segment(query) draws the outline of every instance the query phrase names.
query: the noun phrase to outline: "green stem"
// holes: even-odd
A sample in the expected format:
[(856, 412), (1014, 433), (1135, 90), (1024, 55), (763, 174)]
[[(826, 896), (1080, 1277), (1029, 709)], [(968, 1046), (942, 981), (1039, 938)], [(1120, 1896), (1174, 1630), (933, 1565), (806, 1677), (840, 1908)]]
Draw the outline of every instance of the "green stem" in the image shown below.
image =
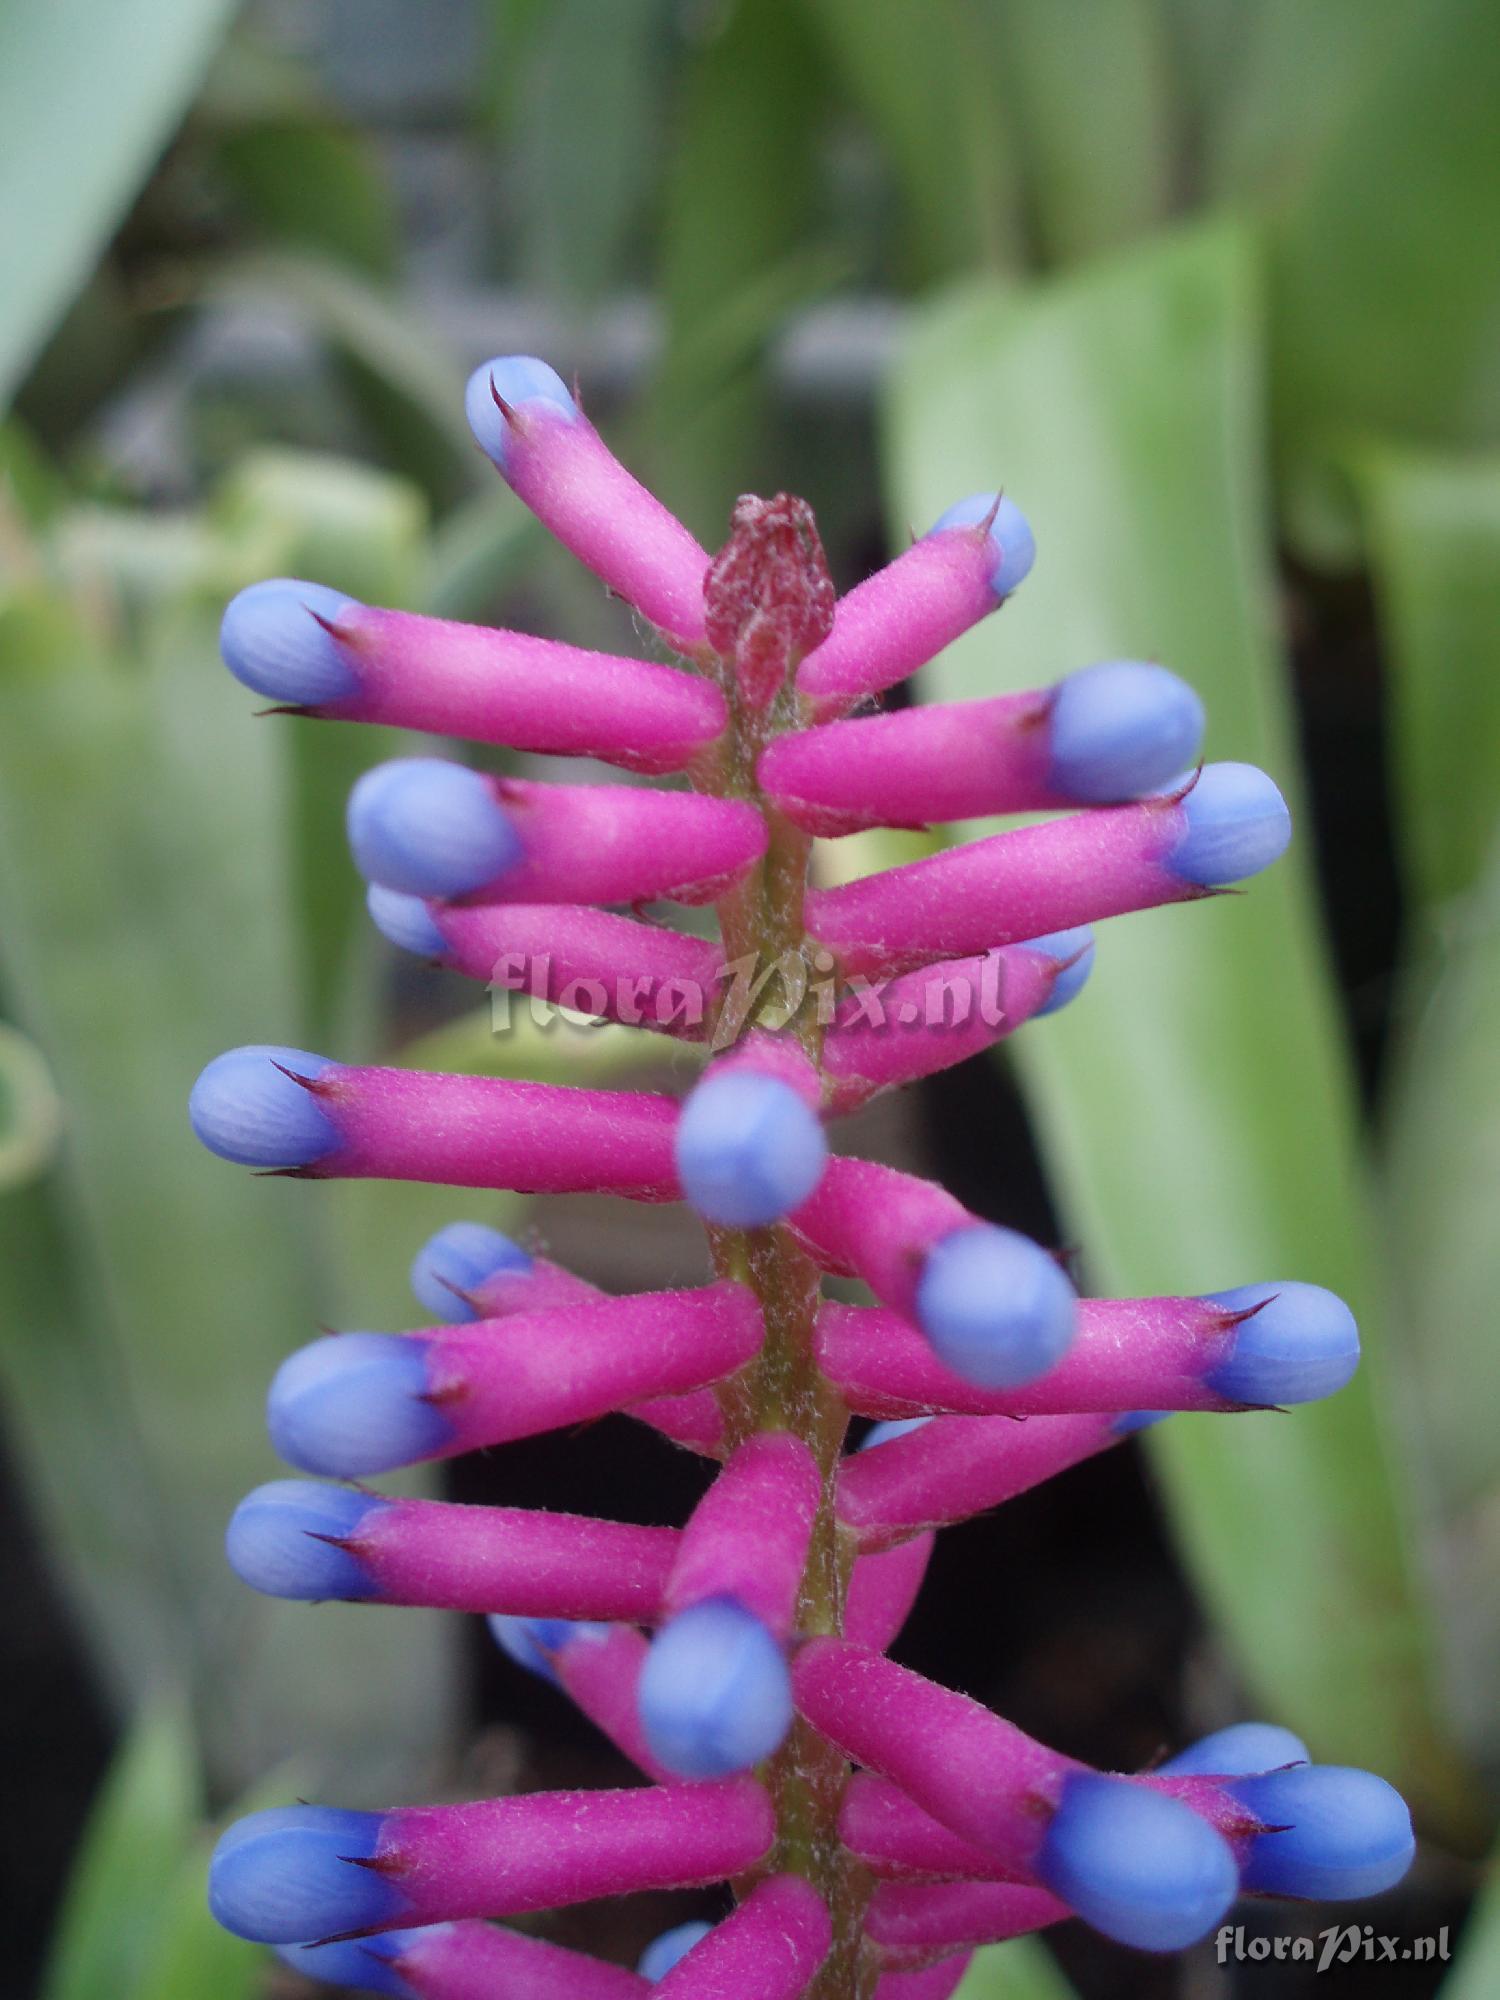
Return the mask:
[[(803, 1635), (841, 1632), (853, 1553), (834, 1520), (834, 1479), (850, 1413), (815, 1364), (814, 1337), (822, 1275), (786, 1227), (778, 1225), (752, 1231), (709, 1230), (716, 1271), (751, 1287), (760, 1302), (766, 1337), (756, 1361), (721, 1392), (731, 1448), (757, 1432), (789, 1430), (811, 1447), (821, 1471), (822, 1494), (800, 1592), (796, 1629)], [(717, 909), (727, 962), (780, 967), (736, 1020), (715, 1022), (718, 1047), (758, 1026), (792, 1032), (821, 1074), (821, 1028), (810, 995), (814, 976), (802, 912), (812, 842), (777, 813), (754, 784), (755, 761), (768, 738), (797, 720), (788, 700), (761, 717), (744, 714), (735, 697), (732, 672), (722, 676), (733, 717), (722, 754), (713, 768), (694, 774), (703, 789), (753, 802), (768, 820), (768, 852), (749, 878), (721, 901)], [(877, 1974), (860, 1941), (870, 1881), (839, 1841), (836, 1822), (849, 1768), (840, 1753), (799, 1719), (764, 1774), (776, 1806), (778, 1838), (763, 1872), (796, 1872), (810, 1880), (827, 1902), (834, 1919), (834, 1948), (808, 1995), (810, 2000), (869, 2000)]]

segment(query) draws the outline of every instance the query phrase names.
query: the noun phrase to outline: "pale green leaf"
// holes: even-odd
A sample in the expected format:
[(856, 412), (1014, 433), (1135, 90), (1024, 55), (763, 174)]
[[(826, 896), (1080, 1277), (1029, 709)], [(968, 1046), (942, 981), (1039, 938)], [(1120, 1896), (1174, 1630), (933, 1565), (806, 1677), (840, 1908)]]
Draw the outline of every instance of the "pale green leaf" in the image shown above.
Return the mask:
[[(1305, 841), (1245, 895), (1132, 917), (1102, 931), (1095, 979), (1073, 1009), (1018, 1038), (1015, 1050), (1066, 1210), (1097, 1289), (1127, 1293), (1203, 1291), (1286, 1274), (1327, 1284), (1351, 1300), (1363, 1325), (1366, 1362), (1355, 1384), (1329, 1403), (1277, 1416), (1175, 1419), (1152, 1434), (1174, 1525), (1196, 1577), (1259, 1706), (1309, 1735), (1320, 1757), (1376, 1764), (1426, 1802), (1453, 1805), (1427, 1607), (1413, 1564), (1404, 1474), (1388, 1443), (1384, 1309), (1347, 1057), (1317, 929)], [(956, 696), (1043, 684), (1091, 659), (1160, 656), (1201, 688), (1210, 714), (1209, 753), (1262, 762), (1301, 805), (1284, 675), (1270, 638), (1270, 553), (1265, 535), (1254, 261), (1242, 236), (1220, 229), (1184, 234), (1018, 300), (976, 301), (926, 315), (896, 376), (889, 405), (893, 519), (928, 521), (956, 497), (1002, 483), (1031, 518), (1040, 549), (1035, 571), (1009, 607), (944, 656), (926, 676), (929, 695)]]

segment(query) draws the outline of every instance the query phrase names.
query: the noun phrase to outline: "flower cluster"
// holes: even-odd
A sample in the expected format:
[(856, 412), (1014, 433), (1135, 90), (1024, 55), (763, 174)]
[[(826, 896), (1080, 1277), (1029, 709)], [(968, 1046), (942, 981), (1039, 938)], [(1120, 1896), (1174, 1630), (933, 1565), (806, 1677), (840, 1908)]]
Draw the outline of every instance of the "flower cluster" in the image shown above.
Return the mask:
[[(299, 1474), (251, 1493), (229, 1526), (228, 1559), (248, 1585), (279, 1596), (483, 1613), (505, 1651), (565, 1690), (650, 1780), (633, 1788), (361, 1812), (305, 1804), (252, 1815), (225, 1834), (211, 1868), (215, 1913), (315, 1976), (421, 2000), (629, 1996), (942, 2000), (976, 1947), (1073, 1916), (1147, 1951), (1186, 1947), (1218, 1923), (1238, 1893), (1361, 1897), (1399, 1879), (1413, 1847), (1405, 1806), (1378, 1777), (1315, 1764), (1287, 1731), (1251, 1724), (1210, 1738), (1146, 1775), (1096, 1772), (886, 1657), (920, 1587), (935, 1530), (1017, 1495), (1174, 1410), (1238, 1413), (1332, 1394), (1358, 1364), (1350, 1313), (1318, 1286), (1274, 1279), (1199, 1297), (1083, 1300), (1049, 1251), (902, 1171), (829, 1153), (824, 1119), (963, 1058), (1072, 1000), (1089, 976), (1093, 920), (1208, 895), (1273, 863), (1290, 837), (1287, 808), (1266, 775), (1236, 763), (1195, 768), (1204, 718), (1193, 691), (1161, 665), (1110, 660), (1033, 693), (888, 713), (860, 712), (1007, 598), (1032, 565), (1031, 532), (1008, 498), (967, 499), (886, 568), (836, 602), (806, 504), (742, 498), (726, 549), (712, 559), (617, 462), (549, 367), (514, 356), (479, 369), (468, 393), (473, 432), (514, 492), (661, 637), (665, 664), (369, 607), (316, 584), (272, 580), (242, 592), (224, 617), (223, 656), (240, 680), (299, 715), (381, 723), (525, 751), (589, 756), (676, 786), (533, 783), (426, 756), (384, 763), (354, 786), (347, 826), (375, 925), (403, 948), (482, 981), (544, 963), (551, 997), (580, 982), (650, 1025), (673, 983), (710, 991), (723, 958), (832, 972), (835, 1003), (813, 1011), (762, 982), (700, 1016), (663, 1011), (710, 1059), (686, 1099), (347, 1065), (293, 1048), (239, 1048), (210, 1063), (192, 1092), (193, 1127), (214, 1153), (262, 1171), (688, 1202), (705, 1222), (714, 1277), (701, 1287), (616, 1298), (476, 1222), (456, 1221), (419, 1250), (411, 1276), (427, 1327), (325, 1336), (284, 1363), (269, 1393), (271, 1440)], [(589, 1421), (622, 1410), (718, 1469), (682, 1528), (380, 1496), (368, 1476)], [(729, 1881), (733, 1914), (666, 1934), (630, 1973), (486, 1921), (606, 1895)], [(813, 885), (813, 837), (1038, 810), (1051, 816), (834, 888)], [(723, 946), (641, 914), (660, 901), (715, 906)], [(825, 1298), (825, 1274), (862, 1280), (871, 1304)], [(966, 983), (996, 1002), (974, 1010), (929, 1004)], [(851, 1451), (850, 1418), (879, 1420)]]

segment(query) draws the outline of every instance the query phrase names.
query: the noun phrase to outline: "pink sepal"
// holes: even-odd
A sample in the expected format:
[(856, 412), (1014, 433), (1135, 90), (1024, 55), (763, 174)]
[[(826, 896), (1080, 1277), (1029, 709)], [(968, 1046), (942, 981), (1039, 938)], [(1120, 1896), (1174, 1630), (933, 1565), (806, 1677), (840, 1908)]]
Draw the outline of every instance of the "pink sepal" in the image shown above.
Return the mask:
[(909, 1311), (925, 1254), (940, 1239), (959, 1228), (973, 1225), (978, 1220), (941, 1186), (875, 1163), (837, 1155), (829, 1160), (817, 1190), (790, 1219), (790, 1226), (817, 1262), (826, 1270), (861, 1277), (880, 1298), (899, 1311)]
[(874, 2000), (950, 2000), (962, 1983), (970, 1964), (972, 1954), (964, 1952), (932, 1966), (917, 1971), (889, 1971), (882, 1974), (874, 1988)]
[(1084, 1767), (1040, 1744), (966, 1696), (942, 1688), (881, 1656), (838, 1639), (815, 1639), (800, 1651), (793, 1664), (794, 1697), (804, 1717), (853, 1761), (892, 1780), (919, 1805), (965, 1839), (986, 1850), (1009, 1873), (1024, 1881), (1067, 1774)]
[(791, 1633), (812, 1530), (822, 1493), (818, 1466), (808, 1446), (790, 1433), (765, 1433), (753, 1436), (737, 1447), (683, 1529), (680, 1549), (667, 1589), (667, 1614), (671, 1616), (709, 1598), (731, 1597), (757, 1617), (782, 1641)]
[(471, 1916), (503, 1916), (645, 1890), (697, 1886), (735, 1875), (762, 1859), (775, 1837), (775, 1818), (769, 1795), (749, 1778), (702, 1786), (542, 1793), (455, 1805), (397, 1809), (384, 1815), (373, 1864), (400, 1894), (402, 1906), (385, 1928)]
[(402, 1978), (422, 2000), (644, 2000), (653, 1988), (635, 1973), (553, 1944), (475, 1919), (430, 1927), (405, 1953), (391, 1961)]
[(887, 1650), (897, 1637), (915, 1603), (926, 1573), (936, 1538), (930, 1534), (914, 1537), (886, 1550), (860, 1556), (854, 1564), (846, 1600), (843, 1624), (844, 1637), (879, 1653)]
[(824, 1068), (831, 1080), (830, 1108), (837, 1112), (852, 1110), (878, 1092), (942, 1071), (998, 1043), (1047, 1004), (1063, 964), (1049, 953), (1019, 945), (924, 967), (887, 982), (859, 981), (854, 991), (840, 1003), (824, 1043)]
[(710, 558), (685, 527), (617, 461), (582, 412), (573, 418), (540, 400), (525, 403), (506, 420), (506, 462), (501, 471), (515, 492), (553, 534), (613, 590), (686, 653), (705, 643), (704, 583)]
[(636, 1686), (649, 1651), (648, 1641), (632, 1625), (616, 1624), (601, 1632), (584, 1625), (550, 1656), (558, 1681), (578, 1707), (625, 1756), (658, 1784), (677, 1784), (681, 1778), (656, 1761), (649, 1750), (640, 1721)]
[(804, 660), (797, 675), (797, 690), (822, 713), (835, 713), (908, 677), (999, 605), (990, 582), (997, 558), (989, 536), (978, 527), (956, 527), (930, 533), (837, 601), (831, 635)]
[(923, 1810), (896, 1785), (868, 1772), (856, 1772), (848, 1783), (841, 1806), (839, 1825), (840, 1839), (877, 1880), (1003, 1879), (1007, 1872), (988, 1851), (964, 1839)]
[(757, 774), (759, 786), (796, 825), (830, 838), (875, 826), (920, 826), (997, 814), (1067, 807), (1077, 802), (1056, 795), (1047, 782), (1050, 751), (1046, 724), (1054, 695), (1045, 690), (957, 704), (922, 705), (887, 714), (828, 724), (775, 739), (760, 756)]
[(584, 1620), (654, 1622), (679, 1545), (680, 1531), (557, 1513), (399, 1498), (367, 1514), (355, 1534), (341, 1542), (365, 1569), (381, 1602), (473, 1612)]
[(329, 628), (359, 678), (355, 695), (306, 710), (321, 717), (371, 722), (534, 752), (596, 757), (636, 771), (657, 774), (681, 770), (726, 728), (728, 717), (723, 694), (707, 680), (679, 669), (583, 649), (553, 640), (403, 612), (353, 605)]
[(833, 1938), (827, 1907), (805, 1877), (781, 1874), (760, 1882), (734, 1912), (699, 1941), (655, 1987), (664, 2000), (784, 2000), (798, 2000), (828, 1955)]
[[(503, 1269), (464, 1296), (483, 1320), (596, 1303), (606, 1296), (597, 1286), (545, 1259), (534, 1255), (527, 1269)], [(661, 1432), (677, 1444), (710, 1457), (722, 1456), (726, 1422), (714, 1391), (707, 1389), (678, 1395), (655, 1397), (627, 1406), (625, 1413)]]
[(1223, 1410), (1236, 1407), (1210, 1389), (1203, 1377), (1225, 1357), (1241, 1316), (1201, 1298), (1167, 1297), (1153, 1300), (1080, 1300), (1076, 1337), (1065, 1357), (1037, 1381), (1017, 1389), (986, 1391), (944, 1367), (919, 1329), (897, 1312), (834, 1304), (823, 1307), (815, 1342), (818, 1363), (856, 1413), (887, 1418), (938, 1412), (1015, 1417), (1138, 1410)]
[(955, 1523), (1008, 1500), (1121, 1441), (1114, 1419), (1106, 1414), (1013, 1419), (1005, 1417), (939, 1417), (913, 1431), (840, 1462), (836, 1502), (841, 1524), (856, 1531), (863, 1549), (882, 1549), (920, 1531)]
[(999, 834), (832, 889), (812, 891), (806, 902), (807, 931), (830, 951), (845, 972), (896, 971), (938, 959), (962, 956), (1076, 927), (1094, 920), (1216, 893), (1173, 875), (1163, 862), (1187, 826), (1178, 800), (1165, 798), (1099, 809)]
[(439, 961), (473, 979), (547, 1003), (692, 1040), (700, 1040), (723, 978), (722, 951), (708, 941), (584, 905), (504, 903), (469, 905), (430, 902), (427, 913), (450, 947)]
[(950, 1956), (955, 1949), (995, 1942), (1035, 1932), (1071, 1915), (1065, 1904), (1044, 1889), (1007, 1882), (953, 1882), (931, 1883), (885, 1882), (877, 1887), (866, 1912), (865, 1936), (878, 1950), (883, 1961), (894, 1966), (919, 1966)]
[(725, 1283), (692, 1290), (642, 1294), (500, 1319), (436, 1327), (415, 1336), (424, 1345), (429, 1398), (447, 1422), (450, 1434), (432, 1456), (445, 1458), (594, 1419), (647, 1397), (666, 1396), (703, 1387), (736, 1371), (754, 1357), (764, 1340), (764, 1325), (755, 1295), (742, 1285)]
[(764, 816), (747, 802), (631, 785), (554, 785), (527, 780), (491, 778), (491, 784), (520, 841), (520, 857), (497, 880), (476, 890), (466, 901), (537, 904), (633, 904), (667, 897), (693, 905), (714, 901), (764, 854), (768, 833)]
[(669, 1097), (398, 1069), (329, 1066), (308, 1087), (342, 1138), (341, 1146), (305, 1167), (290, 1170), (294, 1177), (369, 1177), (532, 1192), (609, 1192), (662, 1202), (680, 1195), (672, 1152), (678, 1105)]

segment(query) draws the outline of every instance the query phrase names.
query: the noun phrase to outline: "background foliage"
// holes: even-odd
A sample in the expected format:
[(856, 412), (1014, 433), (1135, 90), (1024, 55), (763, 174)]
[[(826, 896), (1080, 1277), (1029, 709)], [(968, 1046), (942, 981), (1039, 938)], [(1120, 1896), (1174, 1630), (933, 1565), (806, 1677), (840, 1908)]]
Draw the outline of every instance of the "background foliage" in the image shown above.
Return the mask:
[[(626, 642), (617, 616), (540, 544), (467, 444), (458, 387), (486, 352), (534, 348), (577, 370), (613, 437), (712, 546), (738, 489), (792, 485), (812, 499), (844, 583), (902, 538), (960, 494), (1004, 480), (1034, 521), (1043, 558), (1017, 603), (934, 664), (926, 689), (948, 697), (1035, 683), (1112, 652), (1165, 657), (1205, 692), (1214, 754), (1262, 760), (1304, 810), (1298, 854), (1243, 901), (1109, 932), (1088, 1001), (1017, 1047), (1018, 1070), (1060, 1214), (1099, 1290), (1205, 1289), (1285, 1272), (1331, 1284), (1357, 1304), (1368, 1363), (1331, 1405), (1235, 1425), (1179, 1418), (1148, 1439), (1173, 1535), (1244, 1699), (1408, 1791), (1449, 1894), (1490, 1833), (1499, 1732), (1500, 1468), (1488, 1346), (1500, 1259), (1500, 627), (1500, 41), (1486, 0), (427, 0), (7, 0), (0, 22), (0, 978), (0, 1377), (19, 1505), (125, 1745), (94, 1811), (44, 1977), (48, 2000), (258, 1993), (265, 1968), (201, 1916), (199, 1817), (294, 1749), (317, 1745), (316, 1782), (387, 1788), (441, 1755), (457, 1715), (441, 1622), (391, 1619), (372, 1649), (360, 1624), (243, 1600), (218, 1555), (223, 1517), (267, 1465), (257, 1410), (273, 1362), (320, 1316), (400, 1324), (404, 1252), (449, 1211), (434, 1191), (352, 1187), (319, 1202), (213, 1170), (186, 1140), (181, 1103), (201, 1061), (233, 1040), (284, 1040), (359, 1055), (438, 1035), (446, 1066), (630, 1065), (632, 1040), (495, 1039), (402, 986), (366, 936), (338, 825), (349, 777), (375, 753), (334, 731), (259, 728), (213, 658), (218, 606), (254, 576), (306, 573), (370, 599)], [(1007, 1950), (976, 1968), (965, 1998), (1062, 1990), (1045, 1954)], [(1334, 961), (1328, 886), (1398, 947), (1372, 966)], [(1488, 1910), (1449, 1989), (1462, 1997), (1500, 1984), (1500, 1925)], [(1350, 819), (1328, 804), (1375, 733), (1385, 778)], [(1317, 715), (1334, 717), (1310, 772), (1298, 746)]]

